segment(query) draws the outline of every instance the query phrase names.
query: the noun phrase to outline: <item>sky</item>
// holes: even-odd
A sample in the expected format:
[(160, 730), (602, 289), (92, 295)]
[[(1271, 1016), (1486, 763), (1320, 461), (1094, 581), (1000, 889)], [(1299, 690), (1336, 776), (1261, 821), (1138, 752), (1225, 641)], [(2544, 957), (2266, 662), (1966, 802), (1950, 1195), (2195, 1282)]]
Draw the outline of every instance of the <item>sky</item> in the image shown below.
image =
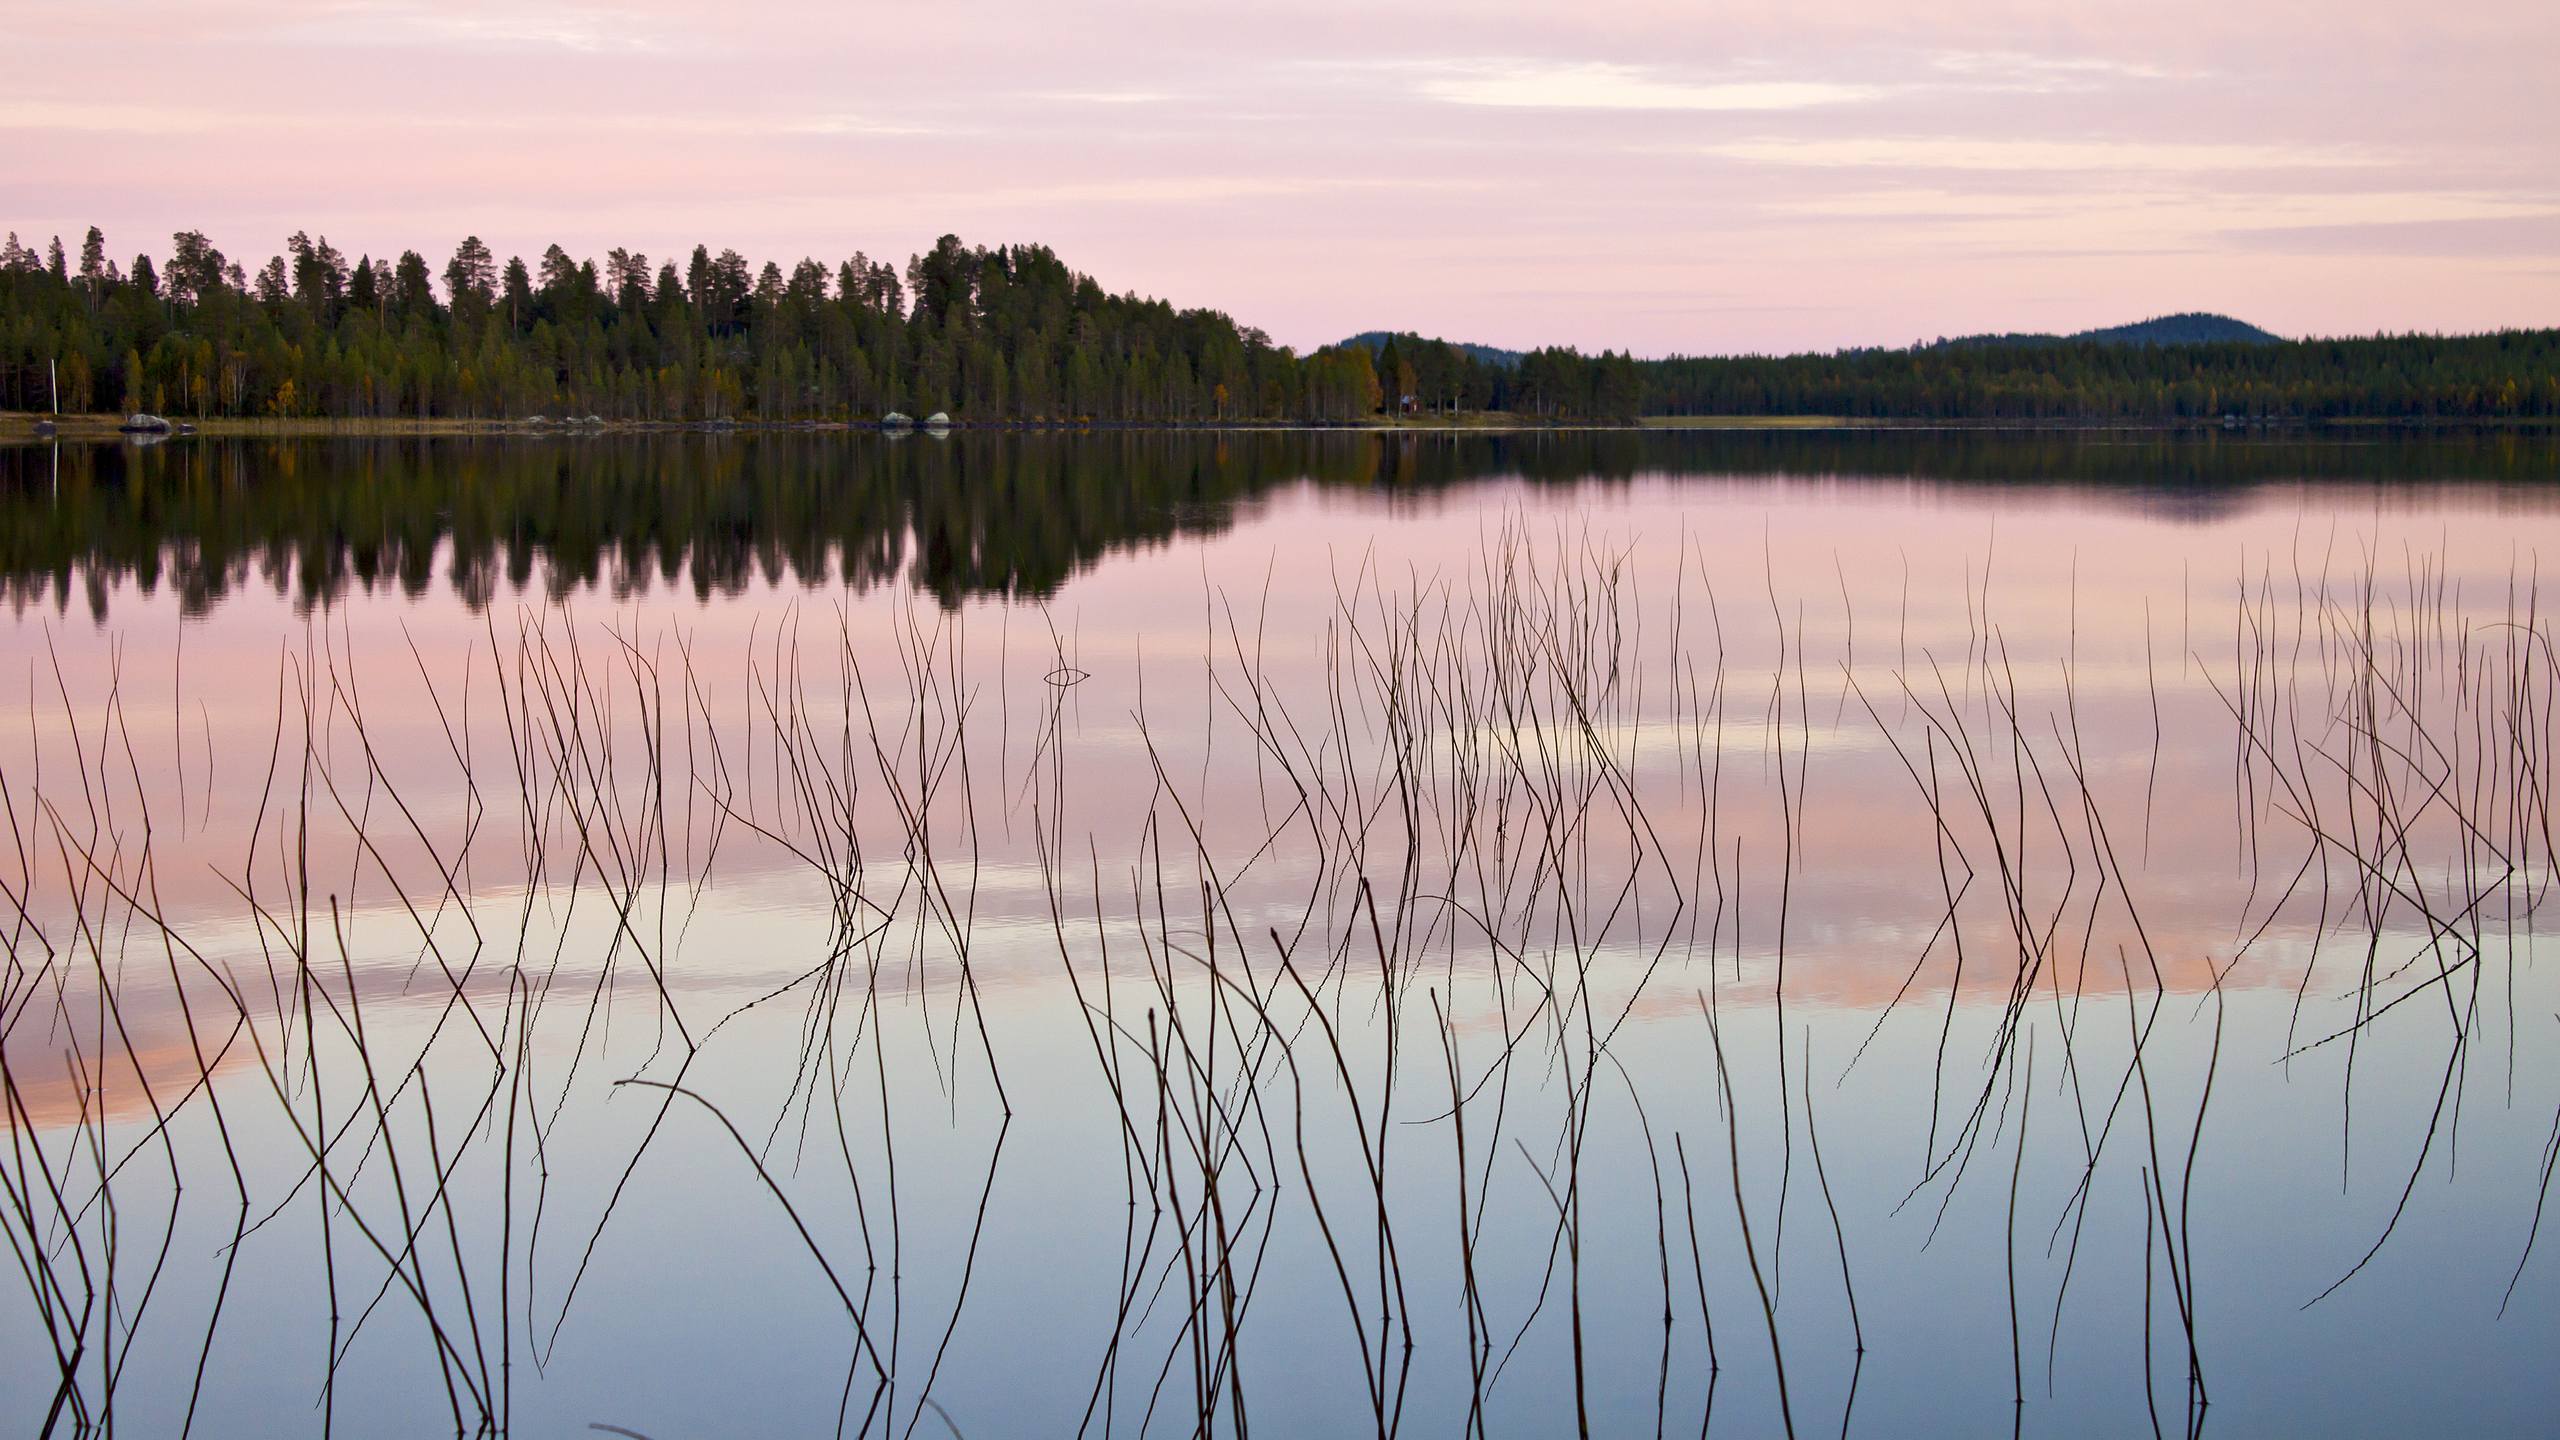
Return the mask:
[(251, 269), (303, 229), (354, 255), (418, 248), (440, 266), (466, 233), (530, 259), (555, 241), (582, 258), (622, 245), (663, 261), (704, 242), (763, 259), (905, 258), (947, 231), (975, 244), (1042, 242), (1107, 286), (1220, 309), (1302, 349), (1377, 327), (1490, 343), (1700, 354), (1887, 345), (1985, 330), (2071, 330), (2186, 310), (2222, 310), (2288, 335), (2560, 325), (2560, 5), (2530, 0), (2415, 6), (2403, 0), (1936, 0), (1932, 3), (1300, 2), (1284, 6), (1010, 0), (563, 3), (559, 0), (0, 0), (0, 225), (33, 242), (99, 225), (123, 264), (194, 227)]

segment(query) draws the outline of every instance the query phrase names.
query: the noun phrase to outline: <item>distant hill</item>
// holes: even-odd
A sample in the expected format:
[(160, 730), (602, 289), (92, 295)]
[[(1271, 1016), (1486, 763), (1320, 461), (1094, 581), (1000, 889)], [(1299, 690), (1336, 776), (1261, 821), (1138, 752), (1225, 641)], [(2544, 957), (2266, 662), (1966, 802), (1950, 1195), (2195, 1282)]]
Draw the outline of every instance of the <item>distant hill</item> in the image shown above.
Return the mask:
[[(2062, 334), (2046, 332), (2005, 332), (1936, 339), (1913, 347), (1922, 350), (1953, 348), (2027, 348), (2075, 343), (2139, 347), (2209, 344), (2272, 345), (2286, 343), (2281, 336), (2229, 316), (2205, 312), (2184, 312), (2122, 325)], [(1524, 358), (1521, 351), (1473, 343), (1446, 341), (1409, 332), (1373, 330), (1340, 340), (1338, 347), (1364, 346), (1375, 354), (1392, 338), (1411, 346), (1418, 344), (1445, 344), (1479, 363), (1516, 371)]]
[(1921, 348), (2055, 345), (2066, 343), (2091, 343), (2114, 346), (2151, 346), (2205, 344), (2282, 344), (2284, 338), (2229, 316), (2202, 312), (2188, 312), (2149, 319), (2132, 324), (2087, 330), (2067, 335), (2047, 333), (2000, 333), (1942, 339)]
[(1337, 343), (1339, 347), (1364, 346), (1374, 353), (1383, 349), (1390, 337), (1406, 343), (1445, 344), (1480, 363), (1515, 370), (1522, 360), (1522, 352), (1473, 343), (1444, 341), (1436, 338), (1421, 337), (1411, 332), (1393, 332), (1380, 330), (1360, 333)]

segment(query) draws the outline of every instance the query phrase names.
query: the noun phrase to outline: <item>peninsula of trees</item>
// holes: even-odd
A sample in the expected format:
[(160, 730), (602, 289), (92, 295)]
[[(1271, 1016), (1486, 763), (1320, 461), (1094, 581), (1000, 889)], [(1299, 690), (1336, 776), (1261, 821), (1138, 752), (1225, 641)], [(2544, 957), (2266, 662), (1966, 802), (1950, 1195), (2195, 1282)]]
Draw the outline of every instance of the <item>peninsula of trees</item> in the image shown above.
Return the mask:
[(664, 422), (867, 422), (893, 411), (985, 424), (1358, 423), (1386, 415), (1504, 413), (1529, 422), (1623, 421), (1650, 415), (1821, 415), (1879, 419), (2173, 422), (2226, 418), (2560, 418), (2560, 330), (2298, 341), (2251, 337), (2131, 344), (2089, 335), (1784, 356), (1638, 358), (1554, 348), (1515, 353), (1376, 332), (1302, 355), (1220, 312), (1109, 292), (1040, 245), (969, 247), (950, 235), (900, 267), (859, 254), (839, 263), (752, 264), (736, 251), (697, 247), (681, 265), (616, 248), (599, 264), (552, 246), (530, 266), (468, 238), (438, 267), (417, 251), (355, 259), (301, 232), (252, 273), (195, 230), (120, 264), (92, 226), (72, 257), (62, 243), (0, 246), (0, 411), (143, 411), (176, 417), (521, 418), (539, 415)]

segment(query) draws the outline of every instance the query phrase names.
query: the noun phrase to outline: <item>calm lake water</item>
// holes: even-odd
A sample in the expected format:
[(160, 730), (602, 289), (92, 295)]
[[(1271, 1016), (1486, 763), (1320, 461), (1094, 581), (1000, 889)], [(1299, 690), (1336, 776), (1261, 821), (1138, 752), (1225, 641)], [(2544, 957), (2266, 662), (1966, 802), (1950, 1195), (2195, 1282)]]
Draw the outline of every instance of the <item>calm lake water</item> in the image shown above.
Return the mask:
[(7, 926), (0, 1425), (13, 1433), (712, 1435), (1569, 1434), (2546, 1435), (2560, 1397), (2560, 1237), (2538, 1235), (2560, 1126), (2560, 957), (2549, 956), (2560, 584), (2560, 440), (2532, 433), (2360, 439), (1894, 434), (726, 436), (0, 449), (0, 908)]

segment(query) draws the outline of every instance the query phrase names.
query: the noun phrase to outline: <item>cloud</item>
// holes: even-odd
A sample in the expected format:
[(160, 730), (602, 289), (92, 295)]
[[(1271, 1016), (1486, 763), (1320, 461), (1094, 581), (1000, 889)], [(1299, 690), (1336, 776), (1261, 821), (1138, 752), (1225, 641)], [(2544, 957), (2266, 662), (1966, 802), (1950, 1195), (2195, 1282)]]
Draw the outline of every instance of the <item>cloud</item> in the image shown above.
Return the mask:
[(772, 117), (630, 117), (608, 128), (663, 128), (689, 133), (712, 133), (742, 136), (807, 136), (811, 137), (880, 136), (908, 137), (962, 133), (949, 127), (886, 119), (854, 113), (837, 113)]
[(2560, 213), (2549, 200), (2526, 196), (2446, 190), (2378, 193), (2308, 192), (2218, 196), (2209, 204), (2174, 186), (2112, 187), (2087, 190), (2042, 189), (2031, 193), (1966, 191), (1924, 186), (1887, 186), (1773, 202), (1763, 208), (1770, 213), (1841, 217), (1941, 217), (1954, 219), (2076, 217), (2097, 219), (2138, 214), (2178, 219), (2199, 230), (2249, 225), (2261, 227), (2353, 225), (2536, 218)]
[(2560, 256), (2560, 208), (2537, 214), (2457, 219), (2400, 220), (2337, 224), (2245, 227), (2222, 231), (2219, 238), (2239, 249), (2286, 254), (2401, 257), (2540, 258)]
[[(802, 114), (690, 114), (672, 110), (655, 112), (593, 112), (541, 115), (441, 111), (374, 113), (363, 118), (365, 128), (520, 134), (533, 126), (555, 135), (640, 133), (747, 138), (917, 136), (963, 133), (950, 127), (849, 112), (821, 111)], [(344, 131), (349, 122), (326, 112), (228, 111), (197, 105), (101, 102), (38, 97), (0, 100), (0, 130), (50, 130), (102, 134), (191, 135), (209, 131)]]
[(2385, 226), (2394, 224), (2546, 219), (2560, 214), (2560, 210), (2549, 197), (2457, 190), (2367, 194), (2306, 193), (2260, 197), (2243, 215), (2226, 210), (2213, 217), (2227, 225), (2255, 223), (2272, 226)]
[(1444, 180), (1370, 179), (1342, 176), (1283, 176), (1193, 175), (1091, 180), (1032, 187), (1003, 188), (915, 198), (943, 208), (1001, 208), (1103, 204), (1192, 204), (1361, 190), (1427, 190), (1460, 191), (1492, 188), (1487, 182)]
[(2112, 81), (2148, 81), (2203, 78), (2202, 72), (2182, 72), (2135, 61), (2079, 56), (2040, 55), (2016, 51), (1941, 50), (1928, 60), (1932, 69), (1970, 81), (1965, 88), (2041, 92), (2087, 89)]
[(222, 113), (198, 107), (147, 102), (90, 101), (41, 97), (0, 99), (0, 130), (68, 131), (101, 134), (184, 134), (215, 126), (240, 124), (245, 117)]
[(332, 46), (410, 48), (422, 47), (496, 51), (557, 49), (592, 54), (638, 54), (672, 49), (668, 37), (615, 12), (581, 5), (546, 4), (531, 0), (489, 9), (401, 0), (352, 0), (315, 18), (283, 26), (275, 35), (290, 43)]
[(2012, 193), (1959, 190), (1922, 186), (1890, 186), (1768, 201), (1761, 207), (1764, 213), (1806, 217), (1909, 220), (2025, 220), (2083, 215), (2103, 205), (2113, 211), (2175, 202), (2177, 197), (2158, 192), (2112, 191), (2103, 196), (2085, 193)]
[(1758, 79), (1683, 80), (1662, 77), (1642, 68), (1607, 62), (1497, 61), (1421, 65), (1417, 93), (1443, 103), (1496, 107), (1661, 111), (1780, 111), (1859, 102), (1876, 98), (1884, 92), (1870, 85), (1818, 80)]
[(2124, 140), (2055, 140), (1959, 137), (1871, 136), (1813, 139), (1761, 138), (1692, 146), (1686, 152), (1761, 164), (1825, 168), (1877, 168), (2015, 172), (2259, 170), (2369, 166), (2390, 163), (2393, 157), (2363, 147)]
[(2365, 194), (2342, 192), (2222, 194), (2204, 198), (2173, 185), (2153, 183), (1995, 193), (1925, 186), (1882, 186), (1766, 203), (1758, 212), (1816, 247), (1838, 236), (1839, 221), (1892, 226), (1898, 255), (1978, 262), (1994, 258), (2278, 254), (2455, 257), (2540, 255), (2560, 252), (2560, 206), (2529, 196), (2453, 190)]
[(1034, 92), (1030, 98), (1038, 100), (1091, 105), (1149, 105), (1169, 102), (1181, 97), (1167, 91), (1134, 89), (1094, 89)]

